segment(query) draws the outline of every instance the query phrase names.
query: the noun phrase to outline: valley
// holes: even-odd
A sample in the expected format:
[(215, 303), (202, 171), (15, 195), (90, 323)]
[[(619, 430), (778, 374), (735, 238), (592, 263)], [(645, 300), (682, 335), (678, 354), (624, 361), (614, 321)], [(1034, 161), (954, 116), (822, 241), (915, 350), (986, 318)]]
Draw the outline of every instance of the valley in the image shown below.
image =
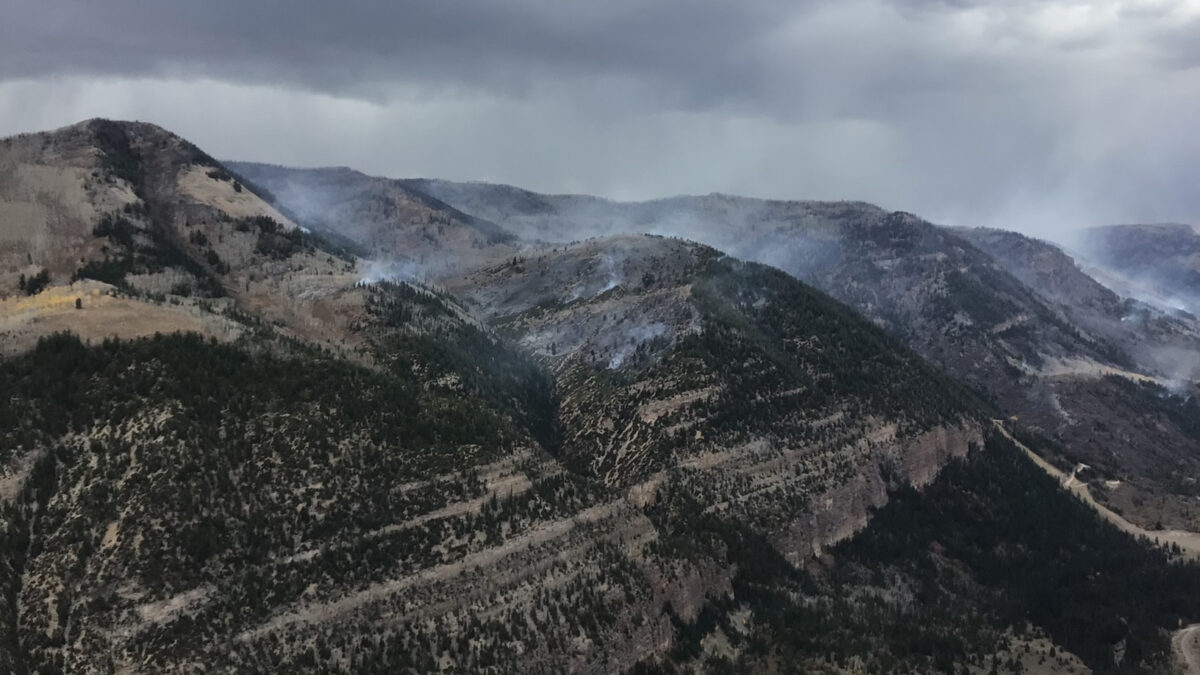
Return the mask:
[(1076, 475), (1080, 469), (1087, 469), (1087, 465), (1079, 465), (1068, 475), (1048, 462), (1008, 433), (1002, 420), (993, 420), (996, 429), (1025, 453), (1029, 458), (1049, 475), (1055, 478), (1063, 488), (1069, 491), (1094, 510), (1103, 518), (1121, 530), (1136, 538), (1147, 540), (1178, 554), (1194, 559), (1200, 559), (1200, 533), (1180, 530), (1148, 530), (1131, 523), (1093, 498), (1086, 484), (1077, 480)]

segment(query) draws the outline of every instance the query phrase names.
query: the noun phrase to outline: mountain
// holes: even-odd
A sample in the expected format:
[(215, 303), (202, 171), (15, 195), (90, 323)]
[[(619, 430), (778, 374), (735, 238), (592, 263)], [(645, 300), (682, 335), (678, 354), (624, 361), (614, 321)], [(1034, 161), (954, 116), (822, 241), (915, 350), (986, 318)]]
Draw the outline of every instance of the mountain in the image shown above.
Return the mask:
[[(81, 309), (53, 305), (57, 326), (74, 330), (89, 315), (92, 339), (206, 328), (209, 339), (169, 335), (85, 344), (72, 337), (45, 337), (31, 349), (9, 340), (5, 429), (12, 429), (5, 494), (11, 546), (7, 643), (13, 669), (136, 669), (143, 663), (277, 669), (331, 664), (462, 668), (537, 663), (548, 669), (621, 668), (660, 654), (679, 621), (695, 618), (709, 594), (726, 589), (737, 564), (713, 552), (682, 556), (655, 545), (664, 531), (678, 532), (686, 509), (649, 510), (668, 499), (719, 501), (722, 520), (796, 561), (860, 529), (896, 486), (928, 484), (947, 461), (982, 439), (980, 412), (964, 393), (855, 315), (783, 274), (726, 259), (714, 250), (668, 239), (624, 238), (563, 250), (538, 265), (508, 258), (506, 236), (467, 241), (480, 261), (502, 257), (502, 265), (475, 267), (447, 287), (362, 282), (372, 266), (314, 236), (322, 221), (303, 219), (261, 185), (156, 126), (94, 121), (20, 142), (31, 150), (10, 159), (16, 176), (70, 166), (81, 185), (42, 184), (38, 203), (77, 210), (72, 233), (85, 255), (49, 259), (38, 249), (12, 252), (34, 268), (11, 300), (38, 309), (50, 299), (95, 290)], [(368, 180), (326, 223), (370, 212), (406, 225), (390, 242), (428, 241), (428, 225), (453, 212), (430, 199), (414, 199), (405, 210), (358, 208), (393, 187)], [(450, 625), (468, 628), (484, 648), (442, 650)], [(568, 274), (578, 295), (561, 306), (529, 284), (564, 284)], [(117, 298), (147, 325), (138, 331), (106, 321)], [(530, 341), (533, 327), (586, 337), (554, 339), (549, 355)], [(157, 323), (165, 308), (200, 318), (193, 324)], [(23, 325), (30, 338), (44, 328), (45, 314), (32, 310)], [(494, 311), (477, 306), (488, 294), (508, 300)], [(42, 269), (52, 270), (45, 289), (28, 287)], [(744, 339), (736, 369), (722, 360)], [(353, 231), (341, 235), (353, 247), (369, 244)], [(481, 601), (494, 609), (491, 619), (472, 610)], [(365, 633), (380, 637), (369, 649), (358, 644)], [(57, 148), (78, 149), (65, 161)]]
[(1092, 228), (1073, 233), (1068, 242), (1084, 259), (1093, 264), (1105, 282), (1125, 294), (1156, 305), (1167, 311), (1185, 312), (1195, 315), (1200, 314), (1200, 235), (1193, 226), (1184, 224), (1135, 224)]
[(981, 229), (955, 231), (985, 251), (1075, 325), (1114, 344), (1129, 356), (1132, 366), (1127, 371), (1100, 364), (1065, 363), (1039, 386), (1044, 406), (1027, 406), (1019, 412), (1026, 424), (1041, 429), (1069, 449), (1072, 461), (1086, 463), (1107, 479), (1093, 478), (1094, 495), (1148, 527), (1177, 527), (1195, 531), (1200, 529), (1196, 503), (1200, 497), (1195, 478), (1200, 472), (1200, 438), (1193, 420), (1200, 419), (1195, 396), (1200, 376), (1200, 322), (1186, 313), (1165, 311), (1155, 305), (1118, 295), (1084, 271), (1094, 269), (1087, 263), (1079, 263), (1053, 244), (1015, 233)]
[[(642, 483), (641, 492), (663, 481), (663, 474), (683, 467), (691, 490), (743, 523), (763, 524), (759, 532), (795, 564), (825, 544), (864, 525), (869, 509), (886, 501), (888, 482), (928, 483), (947, 459), (982, 441), (973, 397), (840, 305), (774, 269), (730, 259), (707, 247), (659, 237), (626, 236), (597, 240), (480, 270), (447, 287), (505, 335), (546, 361), (558, 383), (564, 439), (561, 453), (567, 464), (612, 486)], [(803, 514), (808, 523), (779, 513)]]
[[(345, 241), (369, 258), (389, 257), (389, 268), (377, 270), (379, 274), (429, 274), (462, 266), (463, 259), (478, 255), (480, 251), (512, 240), (514, 236), (487, 220), (468, 215), (399, 181), (369, 176), (347, 168), (325, 169), (296, 169), (232, 161), (230, 167), (270, 191), (276, 204), (281, 204), (315, 231), (335, 240)], [(395, 223), (404, 223), (406, 227), (395, 227)]]
[[(514, 256), (509, 265), (520, 268), (524, 259), (534, 260), (543, 297), (532, 321), (506, 303), (530, 298), (531, 286), (505, 287), (499, 297), (486, 285), (482, 292), (471, 287), (476, 274), (446, 273), (441, 282), (466, 292), (464, 296), (528, 346), (554, 353), (560, 346), (555, 338), (581, 339), (574, 311), (565, 320), (555, 306), (648, 274), (661, 265), (657, 260), (626, 273), (616, 265), (625, 255), (595, 249), (621, 233), (644, 232), (695, 239), (740, 256), (773, 264), (851, 305), (954, 376), (991, 397), (1006, 414), (1017, 414), (1028, 427), (1057, 442), (1040, 447), (1060, 464), (1087, 462), (1097, 470), (1090, 478), (1098, 497), (1147, 527), (1180, 527), (1195, 530), (1200, 526), (1194, 496), (1195, 440), (1187, 425), (1189, 400), (1171, 395), (1181, 383), (1167, 378), (1163, 370), (1178, 354), (1195, 354), (1191, 327), (1118, 298), (1080, 271), (1056, 248), (1048, 246), (1050, 266), (1069, 266), (1056, 295), (1034, 274), (1005, 257), (985, 239), (935, 226), (907, 213), (890, 213), (863, 203), (782, 202), (715, 195), (623, 203), (582, 195), (542, 195), (508, 186), (419, 179), (404, 185), (500, 226), (526, 244), (525, 256)], [(587, 251), (573, 268), (602, 272), (590, 288), (565, 273), (547, 275), (545, 260), (571, 250)], [(604, 322), (594, 320), (588, 354), (601, 361), (618, 357)], [(653, 324), (643, 308), (624, 306), (619, 315), (631, 317), (631, 334), (644, 333)]]
[[(1179, 548), (1162, 548), (1109, 525), (1029, 459), (1026, 444), (1049, 456), (1059, 449), (1023, 428), (994, 423), (996, 408), (899, 341), (894, 325), (872, 320), (789, 274), (685, 239), (629, 233), (549, 243), (396, 182), (340, 170), (296, 171), (220, 163), (169, 131), (147, 124), (93, 120), (58, 131), (0, 140), (0, 214), (25, 236), (5, 238), (0, 257), (0, 496), (0, 669), (13, 672), (716, 672), (1159, 671), (1169, 664), (1171, 630), (1200, 618), (1200, 571)], [(870, 260), (900, 232), (931, 232), (911, 216), (880, 217), (834, 233), (862, 236), (849, 260)], [(1056, 348), (1102, 356), (1099, 345), (1052, 322), (1029, 321)], [(935, 227), (933, 243), (979, 251)], [(851, 272), (825, 271), (849, 285)]]
[[(6, 231), (18, 233), (0, 248), (0, 286), (7, 297), (4, 333), (14, 337), (37, 330), (43, 319), (91, 338), (129, 337), (182, 328), (219, 336), (240, 333), (238, 314), (248, 312), (261, 321), (280, 325), (289, 334), (341, 349), (353, 349), (343, 330), (355, 317), (352, 281), (359, 279), (356, 258), (319, 242), (261, 198), (256, 189), (185, 140), (150, 124), (91, 120), (51, 133), (5, 139), (0, 147), (0, 213), (5, 213)], [(79, 296), (83, 312), (76, 314), (69, 304), (72, 295)], [(46, 285), (59, 288), (48, 297), (38, 292)], [(62, 289), (63, 284), (87, 280), (79, 288)], [(147, 303), (157, 306), (139, 317)], [(5, 340), (9, 344), (26, 344), (21, 340)]]
[(1081, 332), (982, 251), (950, 232), (903, 212), (890, 213), (868, 204), (853, 202), (797, 202), (762, 200), (723, 195), (683, 197), (637, 203), (620, 203), (578, 196), (535, 195), (504, 186), (421, 180), (408, 183), (468, 212), (486, 217), (525, 240), (565, 241), (620, 232), (649, 232), (693, 239), (743, 258), (773, 265), (849, 304), (958, 377), (1003, 399), (1018, 378), (1037, 373), (1056, 359), (1083, 358), (1112, 364), (1125, 357), (1102, 339)]
[(625, 203), (578, 195), (541, 195), (508, 186), (420, 179), (405, 183), (461, 210), (490, 220), (525, 241), (565, 242), (620, 232), (647, 232), (693, 239), (740, 257), (778, 267), (854, 308), (962, 383), (982, 392), (1006, 415), (1014, 415), (1058, 444), (1055, 460), (1064, 464), (1086, 463), (1095, 468), (1094, 489), (1142, 525), (1200, 529), (1200, 507), (1193, 478), (1200, 469), (1200, 438), (1176, 421), (1192, 415), (1190, 395), (1200, 377), (1200, 327), (1194, 321), (1116, 294), (1079, 269), (1078, 263), (1057, 247), (1009, 232), (940, 227), (903, 212), (891, 213), (864, 203), (758, 200), (722, 194)]

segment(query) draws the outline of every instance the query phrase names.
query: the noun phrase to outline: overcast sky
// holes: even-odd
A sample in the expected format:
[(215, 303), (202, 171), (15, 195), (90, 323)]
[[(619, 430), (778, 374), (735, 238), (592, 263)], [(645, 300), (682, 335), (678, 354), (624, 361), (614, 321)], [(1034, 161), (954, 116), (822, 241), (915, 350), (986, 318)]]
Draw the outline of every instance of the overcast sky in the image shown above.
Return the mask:
[(95, 116), (155, 122), (188, 138), (215, 156), (296, 165), (347, 165), (373, 174), (500, 181), (549, 192), (584, 192), (626, 199), (717, 191), (775, 198), (860, 199), (952, 224), (1000, 226), (1049, 235), (1057, 228), (1124, 221), (1200, 221), (1200, 0), (981, 1), (965, 0), (606, 0), (246, 1), (6, 0), (0, 14), (0, 135), (51, 128)]

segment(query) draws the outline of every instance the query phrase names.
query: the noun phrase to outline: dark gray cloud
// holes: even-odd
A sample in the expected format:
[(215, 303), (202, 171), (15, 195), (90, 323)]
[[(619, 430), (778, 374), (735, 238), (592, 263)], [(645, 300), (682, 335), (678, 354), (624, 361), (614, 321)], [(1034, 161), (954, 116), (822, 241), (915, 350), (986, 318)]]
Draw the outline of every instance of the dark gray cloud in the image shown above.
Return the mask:
[(58, 2), (9, 0), (0, 27), (0, 133), (41, 128), (92, 115), (150, 118), (225, 156), (304, 164), (347, 164), (378, 173), (501, 180), (552, 191), (572, 190), (630, 197), (716, 190), (786, 198), (861, 198), (954, 223), (1007, 226), (1032, 231), (1110, 221), (1200, 219), (1200, 193), (1189, 184), (1200, 168), (1200, 137), (1190, 130), (1200, 105), (1200, 7), (1196, 0), (865, 0), (819, 1), (613, 0), (586, 3), (551, 0), (400, 2), (366, 1)]
[(651, 81), (664, 92), (701, 103), (748, 94), (764, 64), (755, 44), (771, 31), (786, 5), (772, 1), (743, 5), (715, 0), (673, 0), (651, 3), (629, 1), (580, 3), (539, 0), (418, 2), (355, 1), (338, 3), (271, 0), (250, 3), (230, 0), (195, 3), (122, 0), (100, 3), (77, 0), (47, 6), (43, 1), (17, 0), (9, 10), (0, 62), (0, 77), (40, 77), (65, 73), (147, 76), (196, 76), (285, 85), (352, 96), (375, 96), (396, 80), (439, 86), (491, 87), (504, 92), (533, 89), (543, 78), (615, 76)]

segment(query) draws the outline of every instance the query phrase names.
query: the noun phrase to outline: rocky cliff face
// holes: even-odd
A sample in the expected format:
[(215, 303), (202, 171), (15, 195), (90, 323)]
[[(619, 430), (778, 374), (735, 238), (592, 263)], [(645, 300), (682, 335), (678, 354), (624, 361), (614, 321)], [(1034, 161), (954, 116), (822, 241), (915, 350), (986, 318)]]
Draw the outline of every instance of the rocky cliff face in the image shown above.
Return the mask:
[(888, 504), (889, 494), (901, 486), (921, 488), (930, 483), (952, 459), (965, 457), (971, 450), (982, 447), (983, 437), (981, 425), (971, 422), (962, 425), (941, 427), (924, 432), (905, 440), (893, 439), (876, 450), (859, 472), (849, 481), (812, 498), (809, 522), (796, 521), (780, 532), (772, 533), (771, 540), (789, 561), (800, 566), (814, 555), (820, 555), (826, 547), (847, 539), (867, 526), (874, 511)]

